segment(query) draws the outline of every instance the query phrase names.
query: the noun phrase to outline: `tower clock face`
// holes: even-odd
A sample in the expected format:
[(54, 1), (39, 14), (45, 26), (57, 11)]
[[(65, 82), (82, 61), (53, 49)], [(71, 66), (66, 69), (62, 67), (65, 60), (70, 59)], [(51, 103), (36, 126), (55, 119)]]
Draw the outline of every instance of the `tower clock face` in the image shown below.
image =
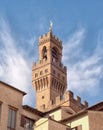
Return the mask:
[(53, 47), (55, 48), (52, 48), (52, 58), (56, 60), (57, 62), (58, 60), (58, 52), (57, 48)]

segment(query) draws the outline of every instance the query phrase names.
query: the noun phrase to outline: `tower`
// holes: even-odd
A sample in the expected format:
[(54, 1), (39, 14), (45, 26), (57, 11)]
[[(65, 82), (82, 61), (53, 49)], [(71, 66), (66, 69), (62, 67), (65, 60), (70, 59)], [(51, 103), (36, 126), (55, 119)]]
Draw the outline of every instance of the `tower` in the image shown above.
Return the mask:
[(38, 43), (39, 51), (39, 58), (38, 62), (33, 64), (32, 75), (32, 83), (36, 91), (36, 108), (39, 110), (44, 111), (42, 110), (47, 111), (49, 108), (49, 106), (55, 104), (55, 101), (57, 96), (61, 96), (62, 97), (67, 87), (67, 73), (66, 68), (62, 63), (62, 41), (58, 39), (54, 34), (53, 36), (52, 30), (52, 26), (50, 26), (50, 29), (48, 33), (44, 35), (39, 37), (39, 45)]

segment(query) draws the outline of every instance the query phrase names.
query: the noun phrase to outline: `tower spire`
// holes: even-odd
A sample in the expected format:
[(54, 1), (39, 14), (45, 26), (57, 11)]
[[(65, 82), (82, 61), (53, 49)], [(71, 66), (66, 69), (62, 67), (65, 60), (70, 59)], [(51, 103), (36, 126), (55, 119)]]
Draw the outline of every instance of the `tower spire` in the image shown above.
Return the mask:
[(53, 23), (50, 19), (50, 22), (49, 31), (52, 32), (53, 24)]

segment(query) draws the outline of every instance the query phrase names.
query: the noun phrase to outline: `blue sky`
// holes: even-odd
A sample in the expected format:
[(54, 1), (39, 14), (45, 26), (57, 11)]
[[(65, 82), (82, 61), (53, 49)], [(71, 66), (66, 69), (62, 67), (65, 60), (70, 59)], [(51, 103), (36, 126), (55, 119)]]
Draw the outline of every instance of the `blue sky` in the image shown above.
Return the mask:
[(49, 31), (49, 23), (51, 19), (53, 22), (53, 33), (60, 38), (63, 42), (63, 62), (68, 68), (68, 89), (72, 90), (75, 94), (82, 97), (82, 101), (87, 100), (89, 103), (91, 105), (102, 100), (103, 100), (103, 49), (102, 51), (103, 45), (103, 14), (102, 16), (103, 8), (103, 0), (64, 0), (66, 1), (60, 0), (4, 0), (0, 0), (0, 80), (7, 82), (24, 91), (28, 92), (28, 95), (24, 99), (24, 104), (26, 103), (31, 106), (35, 106), (35, 93), (32, 86), (31, 81), (31, 71), (33, 61), (37, 61), (38, 53), (38, 37)]

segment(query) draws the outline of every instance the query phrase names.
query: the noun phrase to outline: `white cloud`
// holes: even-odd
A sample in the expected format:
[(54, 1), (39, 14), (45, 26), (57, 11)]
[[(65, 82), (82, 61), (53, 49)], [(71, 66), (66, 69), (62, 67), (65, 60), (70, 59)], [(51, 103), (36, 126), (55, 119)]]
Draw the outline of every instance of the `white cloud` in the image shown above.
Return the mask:
[[(80, 94), (81, 93), (87, 93), (92, 96), (97, 94), (100, 88), (99, 83), (100, 85), (101, 78), (103, 78), (103, 73), (100, 72), (103, 72), (103, 57), (102, 46), (101, 42), (97, 42), (97, 46), (92, 54), (91, 53), (90, 55), (88, 50), (88, 56), (86, 51), (84, 53), (83, 48), (85, 41), (86, 36), (85, 29), (86, 28), (80, 28), (80, 29), (76, 31), (76, 33), (74, 32), (73, 36), (69, 37), (69, 39), (64, 46), (64, 61), (67, 66), (68, 70), (68, 89), (70, 89)], [(92, 94), (91, 92), (92, 89)], [(99, 39), (98, 41), (100, 41)]]
[[(29, 94), (31, 90), (32, 92), (32, 85), (31, 78), (32, 68), (31, 70), (32, 62), (32, 58), (25, 56), (25, 53), (29, 53), (29, 51), (25, 50), (25, 52), (23, 48), (20, 47), (20, 44), (22, 43), (18, 43), (16, 39), (14, 39), (14, 38), (9, 27), (9, 24), (2, 19), (0, 19), (0, 80), (4, 81), (14, 86), (19, 89), (28, 92)], [(32, 42), (34, 42), (33, 39)], [(31, 47), (32, 49), (33, 47), (33, 46)], [(28, 43), (29, 45), (29, 40)], [(30, 47), (30, 45), (28, 46)], [(28, 98), (30, 98), (29, 96)]]
[[(87, 93), (91, 95), (96, 95), (100, 88), (99, 86), (101, 78), (103, 78), (103, 74), (100, 72), (103, 72), (103, 55), (102, 46), (103, 42), (102, 33), (100, 33), (98, 39), (97, 43), (97, 47), (93, 51), (93, 53), (89, 54), (89, 52), (84, 52), (83, 48), (85, 41), (84, 43), (86, 36), (86, 29), (84, 28), (79, 28), (70, 36), (68, 40), (63, 46), (64, 47), (63, 52), (63, 56), (64, 64), (67, 66), (68, 70), (68, 89), (70, 89), (78, 93)], [(37, 46), (34, 45), (35, 37), (33, 39), (27, 40), (29, 39), (23, 40), (22, 38), (22, 45), (14, 38), (9, 27), (9, 24), (2, 19), (2, 21), (0, 18), (0, 80), (2, 80), (15, 86), (16, 87), (29, 93), (29, 97), (27, 98), (26, 98), (25, 102), (31, 105), (30, 103), (30, 99), (32, 104), (33, 100), (33, 96), (34, 96), (31, 79), (32, 71), (31, 67), (32, 65), (32, 61), (35, 56), (36, 59), (37, 55), (37, 51), (36, 53)], [(31, 51), (33, 52), (33, 49), (35, 49), (34, 56), (30, 57)], [(25, 47), (25, 43), (26, 41), (26, 45)], [(92, 89), (92, 94), (91, 92)]]
[[(81, 55), (80, 54), (83, 38), (84, 40), (85, 36), (84, 33), (85, 35), (85, 29), (84, 28), (80, 28), (80, 29), (73, 33), (69, 38), (67, 42), (66, 41), (63, 47), (63, 60), (66, 61), (67, 59), (67, 61), (74, 58), (76, 55), (76, 57)], [(78, 46), (79, 49), (77, 49)]]

